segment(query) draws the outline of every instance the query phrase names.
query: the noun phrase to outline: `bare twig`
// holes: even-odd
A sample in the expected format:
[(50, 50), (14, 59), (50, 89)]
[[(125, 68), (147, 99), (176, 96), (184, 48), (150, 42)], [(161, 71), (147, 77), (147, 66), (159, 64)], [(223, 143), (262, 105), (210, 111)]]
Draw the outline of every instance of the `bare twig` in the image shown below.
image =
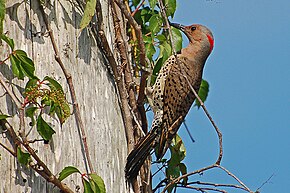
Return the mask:
[(222, 133), (221, 132), (213, 120), (211, 116), (206, 108), (204, 104), (198, 95), (198, 94), (190, 83), (187, 76), (186, 76), (184, 72), (183, 75), (184, 76), (186, 80), (189, 85), (190, 88), (194, 94), (197, 100), (200, 102), (201, 106), (203, 109), (206, 115), (212, 124), (215, 129), (216, 132), (218, 136), (219, 142), (219, 153), (218, 158), (216, 162), (217, 165), (220, 165), (222, 159), (223, 153), (222, 135)]
[(269, 183), (269, 182), (274, 175), (273, 173), (266, 181), (262, 183), (262, 185), (258, 188), (257, 189), (255, 192), (256, 193), (258, 193), (261, 188), (266, 184)]
[(202, 187), (198, 187), (186, 185), (187, 186), (177, 186), (183, 188), (193, 189), (197, 191), (203, 192), (212, 191), (224, 193), (227, 193), (227, 191), (218, 189), (216, 188)]
[(19, 129), (19, 133), (20, 135), (25, 142), (26, 138), (25, 133), (24, 118), (24, 107), (19, 100), (15, 95), (12, 90), (12, 88), (11, 90), (7, 84), (6, 84), (4, 76), (0, 73), (0, 82), (8, 94), (9, 95), (19, 111), (20, 124)]
[(245, 190), (252, 193), (252, 192), (241, 180), (228, 170), (224, 167), (220, 165), (217, 165), (215, 166), (221, 169), (226, 172), (226, 173), (237, 181), (241, 186), (245, 188)]
[(42, 13), (45, 24), (48, 31), (49, 35), (55, 54), (55, 59), (61, 68), (64, 74), (69, 87), (73, 104), (75, 115), (76, 120), (79, 131), (81, 135), (82, 143), (82, 147), (84, 150), (84, 157), (85, 165), (87, 172), (88, 173), (92, 172), (93, 173), (94, 171), (90, 158), (89, 150), (88, 145), (86, 139), (85, 127), (84, 127), (79, 108), (73, 83), (71, 74), (69, 73), (65, 67), (65, 66), (60, 57), (60, 54), (58, 50), (57, 44), (56, 44), (53, 32), (43, 7), (40, 2), (40, 10)]
[(194, 181), (196, 182), (187, 182), (187, 185), (195, 184), (208, 186), (221, 187), (227, 187), (240, 189), (248, 191), (246, 190), (248, 189), (246, 189), (242, 186), (237, 185), (233, 184), (220, 184), (208, 182)]
[(16, 152), (15, 152), (2, 143), (0, 141), (0, 146), (1, 146), (11, 154), (15, 157), (16, 157)]
[(189, 129), (188, 128), (187, 124), (186, 123), (184, 119), (183, 123), (190, 138), (193, 144), (195, 141)]
[(26, 140), (22, 142), (21, 140), (16, 134), (12, 126), (5, 120), (0, 120), (1, 124), (8, 132), (8, 133), (12, 139), (14, 147), (14, 151), (6, 149), (15, 157), (17, 157), (16, 151), (18, 146), (20, 148), (22, 144), (25, 148), (34, 159), (36, 161), (36, 165), (31, 161), (29, 164), (31, 168), (44, 178), (49, 182), (50, 182), (66, 193), (73, 193), (73, 192), (68, 186), (64, 184), (56, 178), (40, 158), (39, 158), (34, 149), (31, 148)]
[[(136, 34), (138, 41), (138, 46), (140, 53), (140, 64), (142, 67), (146, 67), (146, 62), (145, 47), (142, 34), (141, 28), (131, 15), (126, 8), (126, 6), (119, 0), (114, 0), (121, 10), (124, 15), (128, 20), (129, 24), (133, 27), (136, 32)], [(142, 126), (143, 130), (146, 131), (147, 131), (147, 123), (146, 114), (143, 103), (145, 98), (145, 91), (144, 93), (146, 86), (146, 80), (148, 76), (148, 73), (144, 71), (142, 71), (142, 73), (140, 83), (139, 93), (137, 101), (137, 106), (141, 116)]]

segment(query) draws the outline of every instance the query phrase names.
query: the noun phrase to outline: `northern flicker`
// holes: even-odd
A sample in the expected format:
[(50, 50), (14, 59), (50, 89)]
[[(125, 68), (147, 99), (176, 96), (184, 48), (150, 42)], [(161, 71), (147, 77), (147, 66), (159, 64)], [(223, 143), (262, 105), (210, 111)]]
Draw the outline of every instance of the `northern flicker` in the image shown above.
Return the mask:
[(213, 35), (209, 29), (203, 25), (195, 24), (188, 26), (184, 26), (180, 24), (171, 23), (172, 26), (181, 30), (186, 35), (189, 40), (189, 43), (187, 47), (182, 49), (180, 54), (170, 56), (163, 65), (151, 90), (147, 95), (151, 107), (154, 113), (154, 119), (152, 123), (151, 130), (146, 135), (134, 148), (127, 158), (127, 162), (125, 170), (127, 179), (132, 179), (137, 176), (140, 169), (152, 149), (157, 148), (156, 153), (157, 159), (162, 158), (169, 146), (173, 138), (176, 134), (191, 106), (195, 99), (195, 96), (190, 87), (189, 82), (195, 90), (198, 91), (201, 83), (203, 70), (206, 60), (213, 49), (214, 41)]

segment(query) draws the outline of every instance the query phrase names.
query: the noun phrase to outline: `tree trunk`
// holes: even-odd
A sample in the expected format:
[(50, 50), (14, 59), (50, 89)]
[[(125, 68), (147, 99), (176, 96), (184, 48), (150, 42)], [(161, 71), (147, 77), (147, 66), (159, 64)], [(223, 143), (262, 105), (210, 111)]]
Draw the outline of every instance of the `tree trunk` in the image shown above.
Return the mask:
[[(76, 92), (76, 96), (85, 128), (89, 151), (94, 171), (103, 178), (107, 192), (126, 192), (124, 173), (124, 168), (127, 151), (127, 145), (125, 131), (116, 88), (108, 64), (90, 31), (86, 29), (82, 31), (78, 30), (82, 14), (76, 1), (61, 1), (51, 0), (45, 7), (45, 12), (53, 31), (56, 44), (65, 67), (71, 75)], [(55, 59), (55, 53), (44, 22), (42, 13), (39, 8), (39, 3), (35, 0), (29, 2), (17, 0), (6, 0), (6, 14), (4, 24), (4, 33), (7, 32), (8, 36), (14, 39), (16, 49), (21, 49), (27, 52), (28, 56), (34, 61), (36, 69), (36, 75), (41, 79), (46, 76), (50, 76), (56, 79), (63, 86), (67, 99), (71, 102), (71, 95), (64, 74)], [(76, 166), (82, 173), (86, 173), (86, 169), (81, 145), (82, 141), (76, 121), (75, 112), (71, 115), (65, 123), (61, 126), (57, 119), (51, 119), (44, 117), (56, 132), (49, 143), (37, 142), (30, 144), (55, 176), (66, 166)], [(0, 147), (1, 160), (0, 165), (0, 193), (13, 192), (28, 192), (37, 193), (60, 192), (58, 188), (48, 182), (34, 171), (19, 164), (16, 158)], [(3, 114), (14, 115), (7, 119), (17, 132), (19, 125), (19, 114), (9, 96), (5, 94), (5, 90), (0, 85), (0, 109)], [(24, 100), (18, 93), (22, 92), (27, 81), (20, 81), (12, 75), (9, 61), (0, 66), (0, 71), (8, 81), (10, 86), (19, 97), (22, 102)], [(107, 1), (103, 0), (101, 3), (106, 36), (111, 44), (111, 49), (114, 50), (114, 32), (110, 7)], [(82, 189), (81, 175), (74, 174), (63, 181), (77, 193), (78, 186)], [(29, 126), (30, 119), (25, 119), (27, 139), (41, 138), (34, 127)], [(4, 59), (10, 51), (7, 45), (3, 43), (0, 47), (0, 60)], [(0, 130), (4, 134), (0, 135), (0, 142), (10, 145), (9, 139), (5, 137), (5, 132)], [(71, 111), (73, 108), (70, 103)]]

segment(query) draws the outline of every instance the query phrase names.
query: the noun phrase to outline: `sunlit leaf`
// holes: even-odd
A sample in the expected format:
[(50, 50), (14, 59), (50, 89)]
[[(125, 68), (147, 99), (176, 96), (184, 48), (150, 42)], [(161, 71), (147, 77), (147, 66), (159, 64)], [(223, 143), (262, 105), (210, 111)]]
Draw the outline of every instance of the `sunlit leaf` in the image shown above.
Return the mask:
[(23, 73), (31, 79), (36, 78), (34, 75), (35, 68), (34, 65), (33, 61), (31, 60), (23, 50), (16, 50), (14, 55), (20, 62), (21, 71), (23, 71)]
[(25, 94), (29, 93), (29, 91), (33, 88), (37, 86), (37, 84), (38, 80), (36, 79), (31, 79), (26, 83), (25, 90)]
[(95, 174), (89, 174), (93, 181), (97, 187), (97, 189), (100, 191), (97, 193), (106, 193), (106, 190), (105, 185), (103, 180), (99, 175)]
[(7, 118), (11, 117), (11, 116), (3, 114), (0, 114), (0, 120), (5, 120)]
[[(202, 80), (200, 88), (198, 92), (198, 95), (203, 102), (205, 102), (208, 96), (209, 90), (209, 84), (206, 80)], [(196, 105), (199, 109), (201, 105), (199, 101), (196, 98), (195, 103), (195, 107)]]
[(165, 11), (166, 9), (166, 14), (167, 16), (171, 16), (173, 19), (174, 14), (176, 10), (176, 0), (162, 0), (164, 1)]
[(39, 115), (37, 119), (37, 130), (39, 134), (40, 134), (43, 139), (48, 141), (49, 140), (53, 137), (52, 136), (55, 132), (43, 119), (41, 115)]
[(52, 78), (48, 76), (47, 76), (43, 79), (46, 80), (49, 82), (48, 86), (52, 89), (60, 90), (63, 94), (64, 93), (63, 90), (62, 86), (55, 80)]
[(151, 9), (154, 10), (155, 7), (157, 3), (157, 0), (149, 0), (149, 4)]
[(153, 15), (149, 20), (149, 30), (154, 34), (155, 34), (160, 31), (162, 25), (162, 21), (161, 17), (157, 14)]
[(173, 27), (171, 27), (172, 33), (173, 42), (175, 49), (176, 52), (178, 53), (182, 48), (182, 35), (180, 31), (180, 30), (177, 29)]
[(3, 25), (6, 11), (5, 13), (6, 10), (5, 7), (5, 0), (0, 0), (0, 36), (3, 32)]
[(20, 147), (17, 147), (17, 158), (19, 162), (20, 163), (24, 165), (28, 165), (28, 164), (31, 159), (30, 154), (28, 153), (23, 152)]
[(10, 38), (3, 34), (0, 34), (1, 39), (3, 40), (10, 46), (11, 50), (14, 50), (14, 40)]
[(72, 166), (68, 166), (64, 168), (59, 174), (58, 180), (59, 179), (61, 181), (68, 177), (70, 175), (74, 173), (78, 173), (82, 174), (81, 173), (76, 167)]
[(84, 187), (84, 193), (94, 193), (94, 191), (92, 189), (90, 182), (89, 182), (84, 178), (82, 178), (82, 182)]
[(83, 16), (80, 23), (80, 28), (81, 30), (85, 28), (90, 22), (95, 12), (96, 4), (96, 0), (87, 0)]
[(13, 55), (10, 56), (11, 68), (13, 73), (18, 79), (23, 80), (24, 80), (24, 74), (21, 67), (21, 62), (18, 58)]

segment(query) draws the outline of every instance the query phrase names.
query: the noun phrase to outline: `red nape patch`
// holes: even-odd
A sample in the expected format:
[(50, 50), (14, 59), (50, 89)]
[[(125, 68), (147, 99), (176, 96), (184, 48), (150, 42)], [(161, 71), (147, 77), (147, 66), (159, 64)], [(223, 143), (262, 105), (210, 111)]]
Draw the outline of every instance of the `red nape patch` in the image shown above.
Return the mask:
[(214, 45), (214, 41), (212, 37), (209, 35), (207, 35), (208, 41), (209, 39), (210, 47), (210, 51), (212, 51)]

